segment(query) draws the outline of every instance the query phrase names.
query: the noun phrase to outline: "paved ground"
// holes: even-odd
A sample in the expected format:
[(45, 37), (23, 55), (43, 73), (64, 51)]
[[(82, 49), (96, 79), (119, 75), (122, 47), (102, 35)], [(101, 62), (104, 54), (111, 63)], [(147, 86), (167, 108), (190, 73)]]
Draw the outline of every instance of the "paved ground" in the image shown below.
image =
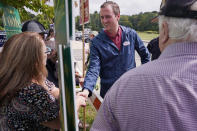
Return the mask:
[[(77, 67), (77, 72), (78, 70), (81, 76), (83, 71), (83, 69), (82, 71), (83, 67), (83, 56), (82, 51), (83, 53), (82, 48), (83, 48), (82, 46), (82, 42), (80, 41), (72, 41), (71, 43), (71, 47), (72, 51), (73, 55), (72, 53), (73, 59), (76, 63), (77, 61), (76, 69)], [(87, 59), (87, 57), (89, 49), (89, 44), (87, 43), (85, 43), (85, 62)]]

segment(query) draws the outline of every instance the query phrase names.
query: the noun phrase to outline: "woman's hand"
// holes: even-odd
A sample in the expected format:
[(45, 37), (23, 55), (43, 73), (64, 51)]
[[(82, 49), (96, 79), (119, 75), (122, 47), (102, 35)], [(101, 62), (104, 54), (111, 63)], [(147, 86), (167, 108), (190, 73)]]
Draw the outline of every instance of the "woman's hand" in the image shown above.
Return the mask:
[(86, 103), (87, 99), (83, 96), (77, 94), (76, 97), (76, 104), (77, 112), (79, 110), (80, 106), (86, 106)]

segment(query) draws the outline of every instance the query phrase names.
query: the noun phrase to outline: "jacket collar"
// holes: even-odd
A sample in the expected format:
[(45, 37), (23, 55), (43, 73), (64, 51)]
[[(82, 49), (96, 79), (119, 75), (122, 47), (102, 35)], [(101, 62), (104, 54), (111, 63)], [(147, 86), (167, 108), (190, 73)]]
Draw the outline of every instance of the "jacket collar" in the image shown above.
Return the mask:
[[(104, 29), (102, 29), (97, 37), (99, 39), (105, 42), (118, 49), (115, 45), (114, 43), (113, 45), (113, 43), (104, 31)], [(125, 33), (127, 32), (127, 28), (125, 26), (121, 26), (120, 24), (120, 28), (122, 29), (122, 42), (121, 42), (122, 44), (124, 40), (125, 42), (126, 37), (125, 39), (126, 36)]]

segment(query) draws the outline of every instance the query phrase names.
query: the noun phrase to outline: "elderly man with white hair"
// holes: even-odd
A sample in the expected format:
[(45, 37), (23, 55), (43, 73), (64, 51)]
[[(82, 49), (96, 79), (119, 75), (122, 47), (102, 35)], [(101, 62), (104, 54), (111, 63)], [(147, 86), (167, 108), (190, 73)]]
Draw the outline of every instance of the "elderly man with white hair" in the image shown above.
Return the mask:
[(107, 94), (94, 122), (91, 131), (197, 131), (197, 0), (162, 0), (161, 9), (159, 15), (159, 46), (162, 53), (158, 59), (143, 65), (126, 73), (118, 79)]

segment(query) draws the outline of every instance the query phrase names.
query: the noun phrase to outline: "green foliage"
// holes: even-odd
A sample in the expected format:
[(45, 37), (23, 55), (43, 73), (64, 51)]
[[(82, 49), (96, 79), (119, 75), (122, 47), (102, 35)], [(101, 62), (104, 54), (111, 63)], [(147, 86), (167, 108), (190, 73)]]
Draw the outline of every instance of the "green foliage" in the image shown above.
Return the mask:
[[(86, 107), (86, 123), (90, 125), (87, 129), (87, 131), (89, 131), (93, 123), (94, 119), (95, 118), (97, 113), (95, 109), (92, 104), (91, 105), (89, 100)], [(83, 108), (80, 108), (79, 113), (79, 119), (83, 121)]]
[(11, 0), (1, 0), (1, 1), (3, 4), (11, 6), (17, 8), (17, 9), (22, 8), (25, 6), (30, 9), (36, 12), (41, 11), (42, 13), (42, 8), (44, 4), (48, 1), (50, 0), (13, 0), (15, 1)]
[(0, 30), (4, 30), (4, 29), (3, 26), (4, 28), (3, 24), (2, 15), (3, 15), (3, 11), (4, 10), (0, 9)]
[[(133, 28), (134, 29), (138, 31), (154, 31), (158, 32), (158, 24), (156, 23), (151, 23), (151, 20), (158, 15), (158, 12), (154, 11), (152, 12), (138, 13), (140, 14), (130, 16), (126, 15), (121, 15), (120, 17), (119, 24), (122, 25)], [(85, 25), (85, 29), (86, 27), (90, 27), (93, 30), (100, 31), (103, 27), (100, 20), (100, 16), (98, 12), (96, 11), (92, 14), (90, 14), (90, 23)], [(78, 30), (82, 30), (82, 28), (79, 24), (79, 20), (80, 18), (78, 15), (76, 18), (76, 29)]]
[(137, 33), (142, 40), (149, 41), (153, 39), (154, 38), (158, 37), (160, 35), (155, 31), (146, 31), (142, 32), (137, 32)]
[(75, 23), (75, 28), (78, 30), (82, 30), (82, 28), (80, 26), (80, 17), (78, 15), (76, 18), (75, 16), (75, 21), (76, 25)]
[[(1, 1), (3, 4), (11, 6), (16, 8), (20, 11), (19, 12), (21, 18), (21, 22), (27, 21), (28, 20), (35, 19), (42, 23), (46, 28), (48, 28), (50, 23), (52, 23), (54, 16), (54, 8), (46, 4), (45, 3), (50, 0), (1, 0)], [(38, 15), (36, 16), (30, 12), (29, 12), (24, 8), (27, 8), (37, 13)]]
[(34, 19), (38, 21), (44, 25), (46, 29), (47, 28), (48, 29), (49, 28), (49, 24), (53, 23), (54, 13), (54, 8), (52, 7), (48, 7), (46, 11), (45, 9), (45, 12), (41, 14), (39, 14), (32, 19)]
[(102, 26), (99, 13), (96, 11), (93, 13), (95, 14), (91, 14), (90, 17), (90, 23), (91, 29), (97, 31), (101, 31), (99, 30), (103, 27)]
[(125, 15), (121, 15), (123, 16), (120, 16), (119, 24), (122, 25), (129, 27), (131, 27), (132, 29), (133, 26), (131, 22), (129, 21), (129, 17)]
[(18, 9), (20, 16), (21, 22), (23, 22), (34, 18), (35, 16), (35, 15), (29, 12), (28, 12), (22, 8), (20, 8)]
[[(96, 10), (94, 13), (95, 14), (90, 14), (90, 22), (87, 24), (85, 24), (85, 28), (92, 28), (90, 29), (97, 31), (101, 31), (99, 30), (103, 27), (102, 26), (100, 19), (100, 16)], [(75, 26), (77, 30), (82, 30), (82, 26), (80, 24), (80, 18), (78, 15), (75, 19), (76, 25), (77, 26)]]
[(158, 31), (158, 24), (156, 23), (151, 23), (151, 20), (158, 15), (158, 12), (154, 11), (153, 12), (149, 12), (141, 13), (137, 15), (129, 16), (129, 20), (132, 24), (134, 29), (140, 31), (146, 31), (150, 30), (154, 31)]

